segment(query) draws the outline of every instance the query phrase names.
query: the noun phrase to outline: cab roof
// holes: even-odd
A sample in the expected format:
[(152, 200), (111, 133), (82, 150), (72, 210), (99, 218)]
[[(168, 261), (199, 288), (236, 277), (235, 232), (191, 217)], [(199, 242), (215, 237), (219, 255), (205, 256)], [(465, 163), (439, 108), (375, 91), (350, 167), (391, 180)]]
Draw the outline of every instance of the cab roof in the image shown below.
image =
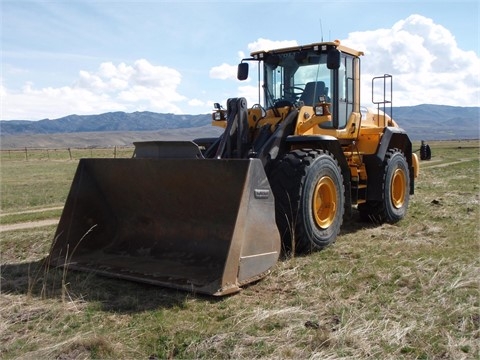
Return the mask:
[(358, 57), (364, 55), (363, 51), (358, 51), (342, 45), (341, 46), (340, 41), (336, 40), (331, 42), (322, 42), (314, 43), (306, 45), (276, 49), (256, 51), (251, 53), (251, 56), (255, 58), (262, 58), (261, 54), (278, 54), (294, 52), (298, 52), (307, 50), (312, 50), (316, 51), (321, 50), (326, 50), (330, 47), (335, 47), (342, 52)]

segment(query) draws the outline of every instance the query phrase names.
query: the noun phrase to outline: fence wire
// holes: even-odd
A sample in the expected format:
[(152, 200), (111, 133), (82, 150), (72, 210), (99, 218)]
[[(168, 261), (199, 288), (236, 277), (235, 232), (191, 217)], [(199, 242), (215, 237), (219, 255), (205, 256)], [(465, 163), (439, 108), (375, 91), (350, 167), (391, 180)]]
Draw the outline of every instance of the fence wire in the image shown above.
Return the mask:
[(77, 160), (83, 158), (128, 158), (133, 157), (134, 147), (123, 147), (113, 146), (115, 147), (101, 148), (30, 148), (26, 147), (21, 149), (0, 149), (0, 161), (12, 161), (55, 160)]

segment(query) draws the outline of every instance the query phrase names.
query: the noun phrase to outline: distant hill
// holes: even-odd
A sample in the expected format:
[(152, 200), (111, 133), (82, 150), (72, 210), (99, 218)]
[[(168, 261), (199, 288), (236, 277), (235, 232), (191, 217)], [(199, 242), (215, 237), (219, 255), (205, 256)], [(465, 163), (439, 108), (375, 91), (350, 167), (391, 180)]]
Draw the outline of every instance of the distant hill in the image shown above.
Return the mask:
[(413, 140), (443, 140), (466, 139), (480, 139), (480, 107), (462, 107), (439, 105), (416, 105), (418, 106), (400, 107), (393, 107), (393, 117), (398, 124), (405, 130)]
[(211, 114), (194, 115), (183, 115), (165, 114), (150, 112), (136, 112), (132, 113), (118, 112), (111, 112), (97, 115), (71, 115), (54, 120), (46, 119), (35, 121), (16, 120), (8, 121), (0, 121), (0, 130), (2, 135), (37, 134), (71, 133), (84, 132), (125, 131), (142, 131), (168, 129), (173, 129), (199, 127), (210, 124), (211, 118)]
[[(196, 137), (211, 136), (218, 136), (220, 129), (211, 126), (211, 114), (191, 115), (179, 115), (148, 112), (136, 112), (132, 113), (118, 112), (111, 112), (97, 115), (71, 115), (53, 120), (47, 119), (36, 121), (20, 120), (0, 121), (0, 134), (1, 148), (36, 147), (72, 147), (130, 145), (134, 141), (149, 140), (182, 139), (192, 139)], [(412, 140), (433, 140), (476, 139), (480, 138), (480, 107), (459, 107), (427, 104), (423, 105), (393, 108), (393, 117), (402, 128), (406, 130)]]

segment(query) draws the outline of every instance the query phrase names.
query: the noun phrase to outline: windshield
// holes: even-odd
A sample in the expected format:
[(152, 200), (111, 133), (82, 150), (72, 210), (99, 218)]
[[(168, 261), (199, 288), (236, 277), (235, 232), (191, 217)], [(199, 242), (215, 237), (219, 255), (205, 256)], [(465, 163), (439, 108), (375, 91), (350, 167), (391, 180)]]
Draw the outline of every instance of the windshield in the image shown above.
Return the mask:
[(320, 96), (324, 96), (326, 101), (330, 101), (329, 89), (331, 89), (331, 71), (327, 67), (326, 62), (327, 54), (320, 54), (313, 52), (300, 52), (281, 54), (269, 57), (265, 59), (264, 75), (265, 87), (265, 104), (267, 108), (282, 101), (312, 106), (317, 103)]

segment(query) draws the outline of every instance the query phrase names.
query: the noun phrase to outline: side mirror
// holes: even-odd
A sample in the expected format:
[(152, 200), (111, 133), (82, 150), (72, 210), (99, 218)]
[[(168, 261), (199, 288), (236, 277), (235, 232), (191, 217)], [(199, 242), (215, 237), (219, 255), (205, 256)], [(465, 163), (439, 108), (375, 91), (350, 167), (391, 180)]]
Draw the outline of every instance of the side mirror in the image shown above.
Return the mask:
[(237, 75), (237, 79), (242, 81), (247, 79), (248, 77), (249, 68), (249, 64), (245, 62), (246, 63), (242, 63), (238, 64)]
[(327, 68), (331, 70), (338, 70), (340, 67), (341, 58), (341, 54), (339, 50), (335, 48), (331, 48), (333, 49), (330, 49), (327, 55)]

